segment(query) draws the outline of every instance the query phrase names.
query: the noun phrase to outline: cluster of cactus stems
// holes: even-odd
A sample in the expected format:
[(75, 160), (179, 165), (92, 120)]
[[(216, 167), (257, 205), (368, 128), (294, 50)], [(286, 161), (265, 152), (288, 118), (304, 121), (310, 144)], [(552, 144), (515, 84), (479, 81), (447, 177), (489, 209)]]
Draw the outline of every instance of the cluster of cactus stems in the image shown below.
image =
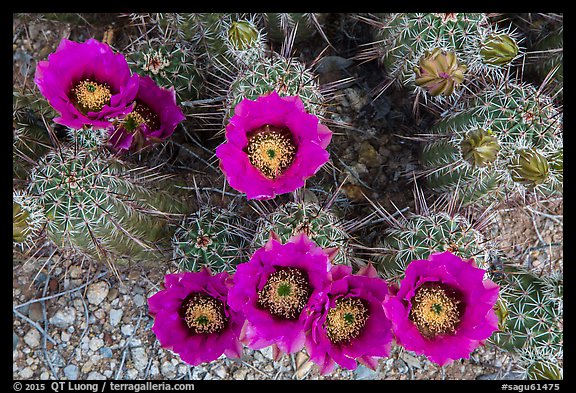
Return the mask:
[(362, 60), (378, 59), (393, 83), (410, 88), (416, 93), (424, 93), (424, 97), (430, 97), (441, 103), (462, 95), (465, 86), (470, 90), (481, 81), (503, 74), (507, 69), (521, 54), (519, 39), (510, 27), (502, 28), (491, 24), (487, 15), (482, 13), (396, 13), (360, 18), (374, 27), (375, 42), (359, 53), (358, 58)]
[(520, 364), (528, 379), (562, 379), (562, 370), (557, 361), (562, 358), (563, 348), (563, 279), (561, 274), (556, 274), (549, 276), (542, 276), (509, 263), (505, 263), (499, 272), (494, 274), (494, 281), (500, 285), (500, 298), (496, 309), (499, 320), (499, 331), (493, 334), (490, 341), (499, 347), (508, 351), (518, 353), (520, 357)]
[[(39, 159), (36, 166), (31, 170), (27, 193), (36, 197), (46, 216), (46, 233), (48, 238), (60, 248), (77, 251), (94, 259), (109, 262), (118, 262), (122, 259), (130, 261), (158, 259), (170, 248), (170, 244), (162, 245), (171, 234), (170, 217), (186, 212), (187, 207), (168, 186), (161, 176), (146, 168), (132, 167), (102, 148), (98, 135), (105, 135), (94, 130), (84, 130), (69, 144), (62, 144)], [(81, 134), (96, 135), (90, 138)]]
[(499, 252), (492, 240), (487, 238), (483, 233), (484, 228), (491, 223), (495, 212), (491, 206), (487, 208), (477, 217), (473, 220), (472, 210), (463, 208), (457, 198), (457, 194), (453, 194), (451, 199), (439, 198), (429, 206), (420, 188), (416, 187), (414, 193), (416, 203), (414, 212), (403, 213), (399, 211), (394, 214), (388, 212), (376, 203), (372, 203), (375, 212), (387, 223), (387, 227), (384, 231), (376, 247), (367, 251), (369, 255), (382, 275), (388, 279), (398, 282), (402, 277), (407, 266), (411, 261), (427, 259), (431, 253), (449, 251), (465, 259), (473, 259), (479, 267), (488, 271), (493, 269), (493, 260)]
[[(206, 204), (192, 210), (178, 182), (152, 168), (138, 167), (107, 149), (108, 130), (95, 128), (67, 129), (67, 141), (59, 143), (45, 120), (54, 116), (46, 102), (27, 94), (13, 93), (14, 178), (27, 183), (27, 188), (13, 191), (13, 244), (21, 249), (31, 247), (41, 232), (60, 249), (109, 263), (114, 270), (114, 263), (174, 261), (180, 271), (233, 272), (271, 238), (284, 242), (302, 232), (329, 254), (332, 263), (355, 267), (373, 263), (380, 276), (392, 283), (399, 283), (410, 261), (426, 259), (433, 253), (449, 251), (464, 259), (470, 259), (501, 287), (496, 309), (500, 327), (488, 342), (519, 355), (526, 379), (561, 379), (562, 371), (563, 277), (541, 275), (501, 261), (502, 253), (495, 241), (484, 236), (484, 229), (493, 222), (494, 207), (510, 196), (533, 194), (543, 196), (563, 195), (563, 117), (553, 98), (528, 83), (507, 80), (509, 69), (523, 53), (521, 39), (511, 27), (497, 27), (483, 13), (415, 13), (411, 14), (383, 14), (361, 19), (374, 26), (375, 42), (357, 56), (360, 61), (377, 58), (393, 81), (451, 106), (420, 139), (424, 144), (420, 158), (422, 169), (415, 175), (425, 177), (427, 186), (441, 196), (429, 206), (421, 189), (415, 188), (416, 211), (389, 213), (375, 201), (373, 214), (357, 221), (348, 221), (333, 210), (334, 197), (324, 204), (299, 198), (271, 205), (255, 203), (251, 206), (260, 217), (253, 222), (239, 214), (231, 204), (228, 208)], [(210, 93), (222, 96), (223, 124), (234, 116), (234, 108), (244, 99), (254, 100), (275, 90), (280, 96), (299, 96), (307, 112), (326, 123), (330, 89), (321, 87), (312, 69), (289, 55), (291, 45), (319, 34), (328, 43), (321, 24), (326, 14), (187, 14), (126, 14), (140, 32), (123, 50), (132, 72), (150, 76), (161, 87), (174, 88), (178, 104), (184, 107)], [(562, 84), (562, 28), (555, 25), (552, 33), (539, 38), (533, 48), (561, 48), (541, 66), (557, 71), (557, 83)], [(374, 215), (386, 224), (375, 247), (360, 247), (352, 233), (374, 222)], [(266, 40), (286, 43), (280, 54)]]
[(423, 168), (420, 174), (425, 176), (431, 189), (441, 192), (453, 193), (458, 188), (465, 203), (475, 203), (497, 201), (513, 195), (524, 195), (532, 193), (547, 196), (562, 193), (563, 169), (563, 142), (562, 138), (563, 124), (562, 114), (550, 98), (527, 83), (503, 83), (489, 86), (463, 107), (448, 114), (431, 127), (429, 134), (423, 138), (424, 144), (420, 158)]

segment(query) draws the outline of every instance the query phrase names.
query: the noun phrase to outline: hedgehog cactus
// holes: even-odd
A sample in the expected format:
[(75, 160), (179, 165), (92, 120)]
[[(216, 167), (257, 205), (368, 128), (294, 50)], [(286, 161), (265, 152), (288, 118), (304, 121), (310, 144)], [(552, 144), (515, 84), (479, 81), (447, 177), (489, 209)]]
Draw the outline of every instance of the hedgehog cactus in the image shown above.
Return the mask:
[(286, 58), (274, 52), (271, 57), (260, 59), (245, 70), (241, 70), (237, 77), (229, 86), (226, 106), (227, 110), (226, 118), (230, 118), (233, 114), (234, 108), (242, 99), (246, 98), (254, 100), (259, 96), (275, 91), (281, 96), (299, 96), (308, 112), (318, 117), (322, 117), (326, 113), (325, 104), (326, 99), (321, 90), (314, 74), (296, 59)]
[(495, 275), (495, 281), (501, 286), (500, 297), (496, 310), (499, 320), (499, 331), (492, 336), (490, 341), (505, 350), (518, 353), (527, 376), (531, 379), (557, 379), (561, 372), (561, 368), (557, 362), (562, 353), (563, 335), (563, 282), (562, 277), (540, 277), (534, 273), (512, 266), (505, 266), (503, 272)]
[(416, 93), (422, 89), (440, 102), (453, 97), (453, 88), (460, 84), (470, 85), (469, 80), (495, 74), (500, 75), (518, 56), (519, 51), (518, 40), (515, 33), (491, 25), (487, 15), (482, 13), (394, 13), (374, 16), (370, 18), (360, 18), (374, 27), (375, 42), (359, 53), (358, 58), (363, 61), (377, 59), (383, 65), (391, 80), (403, 86), (414, 88)]
[[(397, 281), (401, 279), (408, 264), (413, 260), (426, 260), (431, 253), (449, 251), (464, 259), (474, 259), (477, 266), (486, 270), (492, 270), (492, 260), (498, 252), (490, 240), (485, 237), (482, 231), (491, 221), (492, 217), (491, 207), (487, 209), (475, 220), (471, 220), (471, 213), (467, 211), (457, 211), (454, 199), (449, 203), (441, 199), (436, 200), (429, 208), (420, 193), (417, 199), (416, 211), (401, 216), (398, 220), (376, 205), (376, 211), (388, 224), (375, 249), (373, 259), (377, 268), (386, 279)], [(416, 190), (417, 195), (421, 192)]]
[(225, 272), (234, 273), (238, 264), (245, 262), (249, 259), (248, 250), (251, 237), (246, 220), (231, 210), (214, 207), (203, 207), (192, 215), (186, 217), (181, 221), (172, 238), (173, 258), (178, 263), (180, 271), (199, 271), (205, 266), (215, 273)]
[[(169, 215), (186, 212), (185, 204), (176, 199), (169, 184), (163, 184), (148, 170), (133, 168), (113, 157), (103, 149), (83, 147), (76, 139), (76, 143), (53, 150), (40, 159), (31, 172), (28, 190), (44, 208), (47, 219), (46, 231), (48, 238), (60, 248), (76, 250), (95, 259), (109, 262), (124, 258), (136, 260), (145, 260), (159, 257), (163, 240), (170, 237)], [(154, 180), (158, 183), (152, 188)]]
[(459, 110), (444, 117), (433, 126), (429, 135), (422, 139), (425, 143), (420, 158), (424, 168), (420, 173), (425, 176), (431, 188), (437, 191), (451, 193), (458, 189), (465, 203), (478, 203), (482, 201), (499, 201), (507, 195), (532, 193), (550, 195), (562, 192), (562, 113), (553, 104), (550, 98), (539, 92), (532, 85), (511, 83), (499, 86), (492, 86), (472, 100)]
[(261, 247), (268, 241), (271, 232), (275, 233), (284, 244), (290, 237), (299, 233), (304, 233), (319, 246), (324, 249), (331, 248), (339, 248), (333, 262), (335, 264), (342, 264), (351, 265), (353, 258), (350, 245), (351, 237), (349, 229), (345, 223), (330, 211), (312, 202), (288, 202), (265, 216), (261, 217), (257, 222), (256, 234), (252, 242), (253, 250)]
[(253, 20), (245, 19), (240, 19), (225, 23), (221, 30), (221, 36), (228, 50), (228, 53), (233, 61), (237, 60), (242, 63), (249, 65), (261, 58), (264, 54), (265, 50), (265, 33), (261, 32), (257, 25)]
[(38, 202), (36, 198), (28, 194), (22, 190), (13, 190), (13, 244), (23, 249), (31, 246), (34, 242), (42, 230), (46, 220), (43, 207)]

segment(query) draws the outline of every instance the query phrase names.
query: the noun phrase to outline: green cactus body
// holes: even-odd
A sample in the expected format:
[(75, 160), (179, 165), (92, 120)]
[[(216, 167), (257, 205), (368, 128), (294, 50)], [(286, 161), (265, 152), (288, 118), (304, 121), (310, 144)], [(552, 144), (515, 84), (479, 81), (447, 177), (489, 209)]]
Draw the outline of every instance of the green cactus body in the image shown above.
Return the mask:
[(230, 210), (212, 207), (205, 207), (192, 215), (185, 217), (176, 230), (172, 238), (173, 254), (174, 259), (178, 264), (181, 271), (198, 271), (204, 267), (208, 267), (212, 272), (217, 273), (225, 271), (231, 273), (235, 273), (237, 264), (249, 261), (248, 252), (251, 236), (245, 219)]
[(203, 81), (203, 77), (199, 68), (196, 67), (197, 58), (196, 60), (192, 50), (183, 45), (175, 44), (169, 50), (167, 46), (162, 44), (162, 40), (156, 39), (151, 39), (132, 46), (126, 53), (127, 60), (133, 72), (151, 77), (159, 86), (166, 88), (173, 87), (176, 93), (179, 102), (198, 99)]
[(382, 27), (376, 30), (377, 49), (380, 54), (380, 60), (390, 75), (403, 85), (408, 86), (412, 84), (414, 80), (413, 69), (418, 66), (419, 59), (426, 53), (438, 48), (454, 52), (459, 59), (466, 60), (462, 58), (468, 48), (477, 46), (481, 31), (488, 26), (488, 20), (485, 14), (477, 13), (453, 13), (447, 14), (425, 13), (399, 13), (385, 15), (382, 21)]
[(13, 94), (13, 177), (19, 179), (23, 179), (27, 178), (32, 162), (39, 158), (49, 150), (51, 143), (48, 132), (42, 118), (46, 116), (47, 120), (54, 112), (45, 100), (41, 100), (29, 94), (22, 94), (15, 92)]
[(36, 198), (21, 190), (13, 190), (13, 244), (23, 249), (32, 245), (42, 230), (46, 220), (43, 208), (38, 202)]
[(285, 243), (291, 237), (299, 233), (304, 233), (320, 247), (325, 249), (338, 247), (338, 252), (331, 263), (351, 265), (352, 258), (350, 244), (351, 237), (339, 218), (329, 211), (312, 202), (290, 202), (281, 206), (276, 210), (258, 220), (256, 234), (252, 242), (252, 248), (257, 249), (265, 245), (269, 239), (271, 231), (277, 234), (281, 242)]
[(442, 210), (423, 214), (411, 213), (386, 229), (380, 243), (377, 247), (377, 255), (373, 258), (378, 269), (386, 279), (399, 281), (403, 276), (407, 266), (412, 260), (427, 259), (431, 253), (449, 251), (465, 259), (473, 258), (478, 267), (490, 269), (491, 254), (494, 250), (488, 241), (475, 225), (473, 224), (464, 215)]
[(505, 350), (518, 353), (528, 378), (533, 379), (557, 379), (561, 372), (558, 361), (562, 355), (563, 333), (562, 327), (563, 311), (563, 281), (561, 277), (540, 277), (533, 273), (513, 266), (505, 266), (503, 273), (495, 275), (493, 279), (500, 287), (500, 296), (496, 309), (499, 319), (499, 330), (493, 334), (489, 341)]
[(253, 100), (260, 96), (275, 91), (281, 96), (299, 96), (308, 112), (321, 118), (325, 113), (324, 98), (314, 74), (303, 65), (295, 59), (289, 59), (274, 53), (271, 58), (262, 58), (247, 69), (241, 70), (238, 76), (229, 86), (227, 102), (227, 118), (233, 117), (233, 111), (235, 107), (242, 99), (247, 98)]
[[(534, 87), (526, 84), (511, 84), (488, 89), (458, 111), (443, 118), (432, 127), (431, 132), (423, 147), (420, 158), (428, 184), (437, 191), (451, 193), (458, 189), (465, 203), (477, 203), (503, 200), (504, 196), (517, 193), (522, 194), (532, 191), (541, 194), (550, 195), (562, 192), (562, 114), (553, 104), (549, 97), (538, 93)], [(537, 169), (524, 168), (519, 166), (519, 159), (523, 162), (533, 162)], [(533, 151), (531, 159), (518, 157), (526, 150)], [(552, 166), (556, 169), (548, 170)]]
[(134, 260), (143, 260), (155, 258), (162, 254), (162, 246), (165, 239), (171, 236), (168, 221), (169, 215), (186, 212), (187, 207), (175, 197), (167, 184), (158, 184), (151, 188), (151, 172), (138, 168), (132, 168), (100, 149), (73, 146), (62, 146), (41, 158), (31, 172), (29, 188), (30, 194), (37, 196), (39, 202), (44, 208), (48, 220), (46, 228), (48, 238), (61, 248), (77, 250), (95, 259), (106, 261), (114, 261), (122, 257)]

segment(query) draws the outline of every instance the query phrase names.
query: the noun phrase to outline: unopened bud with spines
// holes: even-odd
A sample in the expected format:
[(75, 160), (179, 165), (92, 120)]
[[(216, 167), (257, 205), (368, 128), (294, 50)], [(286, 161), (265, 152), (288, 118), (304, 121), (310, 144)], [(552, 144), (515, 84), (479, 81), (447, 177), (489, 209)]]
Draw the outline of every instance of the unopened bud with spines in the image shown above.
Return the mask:
[(495, 161), (500, 149), (499, 143), (497, 139), (490, 130), (486, 130), (479, 128), (469, 132), (462, 141), (460, 145), (462, 156), (463, 159), (472, 165), (478, 167), (483, 167), (490, 164)]
[(460, 85), (464, 80), (464, 75), (467, 69), (466, 65), (460, 64), (459, 63), (455, 52), (446, 52), (439, 48), (436, 48), (422, 55), (418, 62), (418, 66), (414, 70), (416, 75), (415, 80), (416, 85), (426, 90), (432, 96), (450, 96), (454, 91), (456, 86)]
[(480, 55), (484, 63), (490, 65), (499, 66), (507, 64), (514, 60), (518, 56), (519, 48), (515, 40), (509, 35), (504, 33), (498, 34), (493, 33), (481, 42)]
[(539, 184), (543, 184), (548, 178), (550, 170), (548, 162), (546, 158), (534, 149), (520, 149), (512, 159), (509, 165), (510, 173), (512, 180), (521, 184), (528, 188), (532, 188)]

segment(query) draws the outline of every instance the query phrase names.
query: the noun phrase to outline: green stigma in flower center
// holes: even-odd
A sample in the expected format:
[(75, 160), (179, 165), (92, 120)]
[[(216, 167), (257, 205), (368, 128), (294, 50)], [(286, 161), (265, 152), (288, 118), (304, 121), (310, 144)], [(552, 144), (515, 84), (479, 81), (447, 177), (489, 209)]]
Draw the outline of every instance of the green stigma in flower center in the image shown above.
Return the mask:
[(293, 142), (291, 132), (287, 129), (269, 125), (265, 125), (248, 133), (248, 144), (245, 150), (248, 156), (250, 163), (261, 173), (266, 177), (270, 179), (274, 179), (281, 175), (291, 165), (294, 160), (297, 148)]
[(123, 121), (123, 126), (128, 132), (132, 132), (142, 125), (146, 125), (150, 130), (158, 130), (161, 125), (159, 117), (149, 106), (138, 100), (137, 100), (135, 105), (133, 111), (126, 115)]
[(411, 307), (409, 317), (413, 322), (423, 336), (430, 339), (442, 334), (452, 334), (458, 326), (463, 311), (462, 308), (463, 304), (460, 300), (456, 290), (440, 283), (425, 283), (417, 289), (414, 296), (411, 301)]
[(89, 112), (98, 112), (106, 105), (110, 103), (111, 95), (110, 87), (106, 84), (93, 81), (89, 79), (78, 82), (71, 90), (70, 95), (76, 106), (83, 114), (87, 114)]
[(200, 293), (194, 293), (183, 302), (182, 309), (183, 318), (187, 326), (192, 332), (197, 334), (208, 333), (216, 333), (222, 330), (226, 326), (227, 318), (224, 313), (224, 307), (223, 302), (206, 294)]
[(303, 270), (295, 268), (281, 268), (269, 276), (267, 281), (263, 288), (258, 293), (258, 305), (264, 309), (269, 311), (271, 315), (284, 319), (297, 319), (300, 313), (307, 303), (311, 292), (307, 274)]
[(334, 306), (328, 312), (325, 324), (326, 333), (331, 342), (335, 344), (348, 342), (358, 336), (365, 325), (369, 314), (366, 306), (362, 299), (351, 297), (337, 299)]

